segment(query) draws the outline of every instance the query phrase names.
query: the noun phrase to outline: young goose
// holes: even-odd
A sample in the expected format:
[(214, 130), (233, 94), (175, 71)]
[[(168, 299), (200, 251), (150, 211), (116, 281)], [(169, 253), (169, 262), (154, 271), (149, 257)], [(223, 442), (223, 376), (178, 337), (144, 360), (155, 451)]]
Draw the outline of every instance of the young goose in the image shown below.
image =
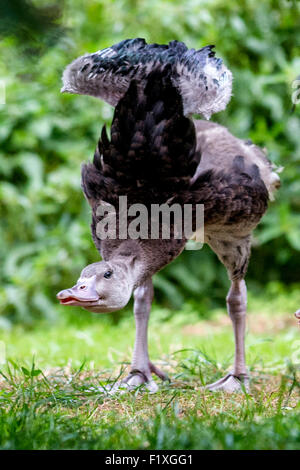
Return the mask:
[(158, 239), (123, 240), (118, 229), (115, 239), (98, 239), (97, 226), (103, 219), (103, 212), (98, 210), (100, 205), (107, 204), (116, 208), (117, 222), (122, 215), (118, 213), (120, 196), (128, 196), (128, 206), (139, 203), (150, 209), (152, 204), (175, 203), (181, 205), (192, 204), (195, 213), (196, 204), (204, 204), (205, 241), (216, 253), (227, 269), (231, 285), (227, 298), (227, 309), (233, 324), (235, 340), (235, 360), (233, 370), (222, 379), (207, 387), (211, 390), (237, 391), (248, 384), (248, 375), (245, 363), (244, 343), (246, 308), (246, 287), (244, 279), (250, 255), (250, 234), (266, 211), (268, 200), (279, 183), (279, 179), (265, 155), (259, 148), (234, 137), (222, 126), (204, 121), (193, 121), (184, 116), (181, 95), (172, 81), (172, 71), (170, 67), (158, 68), (149, 74), (143, 91), (134, 80), (116, 107), (111, 130), (111, 141), (109, 141), (104, 128), (93, 163), (82, 165), (82, 189), (92, 209), (92, 237), (104, 261), (85, 267), (75, 287), (60, 292), (57, 297), (64, 305), (79, 305), (93, 312), (109, 312), (124, 307), (133, 292), (136, 327), (136, 338), (130, 375), (123, 380), (130, 388), (145, 383), (152, 392), (158, 389), (152, 378), (153, 373), (164, 379), (166, 375), (152, 364), (148, 356), (147, 334), (148, 322), (153, 295), (152, 276), (179, 255), (185, 246), (186, 238), (175, 239), (175, 219), (171, 221), (171, 233), (169, 239), (163, 239), (161, 231)]

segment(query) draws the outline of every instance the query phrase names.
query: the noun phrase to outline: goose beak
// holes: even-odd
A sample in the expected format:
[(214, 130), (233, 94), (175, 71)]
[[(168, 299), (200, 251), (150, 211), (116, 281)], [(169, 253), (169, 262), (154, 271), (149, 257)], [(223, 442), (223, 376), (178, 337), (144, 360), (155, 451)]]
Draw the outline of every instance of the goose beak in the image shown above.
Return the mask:
[(99, 295), (96, 290), (95, 285), (95, 276), (84, 280), (80, 280), (76, 285), (71, 288), (60, 291), (56, 296), (60, 303), (64, 305), (86, 305), (91, 303), (93, 304), (99, 300)]

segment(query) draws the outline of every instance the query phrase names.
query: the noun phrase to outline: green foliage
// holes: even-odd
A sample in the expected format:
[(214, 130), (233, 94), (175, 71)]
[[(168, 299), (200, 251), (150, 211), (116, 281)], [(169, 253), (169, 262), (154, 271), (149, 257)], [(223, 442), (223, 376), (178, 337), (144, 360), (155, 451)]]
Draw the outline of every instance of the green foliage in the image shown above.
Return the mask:
[[(1, 234), (0, 257), (0, 292), (2, 313), (11, 319), (17, 319), (29, 324), (37, 317), (55, 318), (57, 308), (55, 293), (62, 288), (72, 285), (85, 265), (98, 259), (89, 231), (90, 210), (80, 190), (80, 164), (92, 157), (102, 124), (111, 120), (113, 109), (93, 98), (61, 95), (59, 91), (63, 68), (78, 55), (103, 48), (128, 37), (145, 37), (148, 42), (165, 43), (173, 39), (184, 40), (189, 47), (198, 48), (206, 44), (215, 44), (218, 55), (223, 58), (234, 74), (234, 95), (226, 111), (213, 117), (241, 138), (252, 138), (255, 143), (267, 147), (271, 161), (284, 168), (282, 175), (282, 188), (256, 233), (248, 278), (250, 284), (259, 290), (268, 282), (276, 280), (283, 284), (299, 283), (300, 242), (299, 235), (300, 181), (298, 176), (300, 164), (300, 104), (292, 112), (292, 83), (299, 73), (300, 59), (299, 2), (245, 0), (225, 3), (219, 0), (153, 1), (117, 0), (112, 3), (105, 0), (67, 0), (64, 4), (60, 20), (56, 20), (60, 33), (45, 47), (32, 50), (32, 38), (38, 37), (39, 27), (33, 33), (22, 37), (21, 41), (30, 43), (25, 55), (18, 35), (11, 29), (1, 28), (0, 32), (7, 34), (0, 44), (0, 78), (6, 82), (6, 105), (0, 105), (0, 226)], [(206, 248), (197, 252), (186, 252), (155, 278), (158, 301), (178, 307), (186, 299), (192, 298), (199, 303), (201, 313), (223, 301), (228, 283), (225, 271), (213, 253)], [(49, 4), (45, 1), (39, 1), (41, 8)], [(16, 31), (25, 25), (17, 23)], [(32, 26), (26, 24), (27, 32)]]
[(55, 21), (61, 16), (61, 9), (58, 3), (56, 4), (40, 6), (36, 5), (30, 0), (10, 0), (9, 2), (3, 1), (0, 4), (0, 15), (1, 19), (0, 26), (0, 36), (14, 36), (17, 41), (18, 48), (21, 48), (23, 53), (30, 54), (40, 52), (46, 47), (54, 44), (62, 32), (62, 27)]
[[(251, 394), (235, 394), (213, 393), (202, 389), (202, 385), (218, 379), (225, 374), (232, 362), (232, 331), (230, 322), (224, 326), (224, 315), (215, 315), (210, 321), (198, 321), (197, 310), (190, 311), (186, 308), (165, 322), (160, 321), (165, 316), (172, 316), (171, 310), (155, 308), (150, 323), (150, 358), (169, 375), (171, 383), (162, 383), (158, 378), (159, 391), (154, 395), (140, 389), (132, 393), (109, 395), (102, 392), (106, 382), (115, 382), (129, 364), (134, 333), (131, 318), (123, 319), (115, 326), (105, 316), (101, 321), (94, 315), (84, 313), (64, 315), (50, 328), (48, 322), (38, 323), (33, 331), (29, 331), (18, 325), (5, 332), (2, 337), (6, 345), (7, 362), (0, 365), (0, 449), (236, 449), (300, 449), (299, 416), (299, 345), (298, 332), (294, 324), (290, 324), (284, 312), (291, 300), (283, 296), (267, 302), (269, 312), (255, 313), (258, 309), (257, 300), (250, 299), (249, 306), (253, 325), (246, 337), (246, 350), (251, 378)], [(255, 333), (254, 325), (265, 324), (264, 328)], [(297, 292), (294, 302), (300, 300)]]
[[(262, 421), (257, 415), (257, 422), (250, 423), (241, 421), (235, 428), (226, 412), (220, 419), (206, 417), (198, 420), (195, 412), (183, 419), (179, 418), (173, 403), (167, 418), (161, 411), (158, 406), (155, 415), (145, 422), (143, 418), (135, 417), (130, 420), (120, 419), (119, 412), (113, 412), (109, 414), (110, 421), (102, 419), (94, 421), (92, 412), (86, 416), (77, 414), (73, 416), (63, 411), (57, 411), (52, 408), (48, 411), (46, 407), (40, 413), (32, 407), (28, 409), (22, 402), (8, 411), (0, 410), (0, 449), (5, 450), (40, 450), (59, 449), (94, 450), (113, 449), (118, 450), (139, 449), (218, 450), (299, 450), (300, 435), (298, 427), (299, 415), (287, 415), (281, 414)], [(48, 403), (49, 393), (39, 396), (41, 402)], [(145, 406), (151, 407), (151, 403), (147, 400), (143, 400)], [(124, 429), (128, 428), (132, 431), (124, 433)]]

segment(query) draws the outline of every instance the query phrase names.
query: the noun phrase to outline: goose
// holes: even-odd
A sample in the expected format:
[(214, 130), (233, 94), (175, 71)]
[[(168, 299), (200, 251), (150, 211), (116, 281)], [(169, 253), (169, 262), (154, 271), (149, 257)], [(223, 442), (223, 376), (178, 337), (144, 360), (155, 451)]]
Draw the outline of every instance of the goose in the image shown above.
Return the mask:
[[(174, 61), (168, 59), (164, 63), (153, 59), (152, 66), (142, 77), (138, 74), (133, 75), (119, 97), (116, 105), (109, 139), (104, 125), (92, 163), (83, 164), (81, 173), (83, 192), (92, 210), (91, 236), (103, 259), (84, 268), (75, 286), (58, 292), (57, 297), (62, 305), (79, 306), (96, 313), (110, 312), (124, 308), (133, 294), (136, 335), (130, 373), (120, 383), (130, 389), (144, 384), (151, 393), (157, 391), (158, 385), (153, 379), (153, 374), (166, 381), (167, 375), (150, 360), (148, 349), (148, 324), (153, 296), (152, 276), (181, 254), (188, 240), (187, 235), (177, 236), (178, 221), (175, 216), (170, 220), (168, 237), (163, 237), (163, 230), (160, 223), (158, 237), (153, 239), (148, 226), (145, 236), (132, 238), (122, 236), (120, 222), (124, 214), (120, 210), (120, 199), (126, 195), (129, 208), (138, 203), (150, 211), (153, 205), (172, 204), (192, 207), (194, 235), (200, 227), (195, 225), (196, 209), (199, 204), (204, 206), (204, 240), (216, 254), (227, 270), (231, 284), (226, 300), (228, 313), (232, 321), (235, 343), (235, 357), (232, 371), (216, 382), (208, 385), (207, 389), (213, 391), (237, 392), (249, 388), (249, 375), (245, 360), (245, 334), (247, 293), (245, 279), (251, 248), (251, 233), (267, 210), (268, 203), (280, 183), (279, 177), (262, 149), (251, 142), (234, 137), (224, 126), (205, 120), (195, 120), (190, 117), (188, 100), (179, 84), (178, 68), (174, 71)], [(108, 213), (115, 215), (114, 237), (99, 235), (99, 227)], [(213, 94), (207, 106), (207, 115), (224, 99), (224, 90), (220, 87), (222, 100)], [(70, 75), (73, 65), (64, 76), (64, 82)], [(111, 52), (105, 52), (105, 58), (114, 57)], [(127, 217), (127, 229), (134, 218)], [(86, 66), (79, 62), (79, 71)], [(205, 59), (200, 68), (206, 65)]]

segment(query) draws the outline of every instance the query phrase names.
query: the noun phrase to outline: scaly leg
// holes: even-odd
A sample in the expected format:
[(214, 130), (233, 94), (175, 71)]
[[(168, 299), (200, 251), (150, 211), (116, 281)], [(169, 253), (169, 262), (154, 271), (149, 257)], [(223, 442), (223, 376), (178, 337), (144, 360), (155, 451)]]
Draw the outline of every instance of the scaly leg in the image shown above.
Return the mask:
[(157, 385), (152, 378), (152, 372), (163, 380), (167, 380), (167, 375), (161, 371), (149, 361), (148, 346), (148, 340), (147, 336), (148, 328), (148, 324), (153, 296), (153, 289), (152, 280), (149, 279), (142, 285), (134, 290), (134, 312), (136, 327), (136, 336), (130, 374), (126, 378), (122, 380), (122, 383), (127, 385), (131, 389), (139, 386), (144, 383), (150, 392), (156, 392), (158, 389)]
[(247, 295), (246, 285), (244, 280), (233, 280), (226, 299), (228, 313), (232, 321), (235, 341), (235, 358), (233, 372), (228, 374), (223, 378), (205, 387), (212, 391), (221, 391), (234, 392), (242, 390), (242, 383), (247, 391), (249, 387), (249, 377), (247, 373), (245, 362), (245, 339), (246, 317)]

